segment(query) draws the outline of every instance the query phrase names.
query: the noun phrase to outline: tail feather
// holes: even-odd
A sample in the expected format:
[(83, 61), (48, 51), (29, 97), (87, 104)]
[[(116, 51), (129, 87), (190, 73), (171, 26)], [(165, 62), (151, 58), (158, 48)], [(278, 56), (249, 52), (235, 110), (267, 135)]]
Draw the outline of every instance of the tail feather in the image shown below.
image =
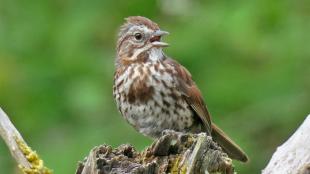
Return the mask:
[(218, 127), (213, 123), (212, 124), (212, 137), (222, 148), (228, 155), (230, 158), (238, 160), (242, 162), (246, 162), (249, 160), (245, 152), (232, 140)]

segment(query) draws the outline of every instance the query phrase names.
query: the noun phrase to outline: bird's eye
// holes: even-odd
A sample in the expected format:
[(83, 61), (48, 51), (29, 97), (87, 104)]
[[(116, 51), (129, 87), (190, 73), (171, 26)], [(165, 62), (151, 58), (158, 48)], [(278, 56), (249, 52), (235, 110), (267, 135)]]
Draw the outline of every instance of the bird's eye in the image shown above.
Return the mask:
[(143, 37), (141, 33), (135, 33), (134, 35), (135, 39), (139, 41), (142, 40), (142, 36)]

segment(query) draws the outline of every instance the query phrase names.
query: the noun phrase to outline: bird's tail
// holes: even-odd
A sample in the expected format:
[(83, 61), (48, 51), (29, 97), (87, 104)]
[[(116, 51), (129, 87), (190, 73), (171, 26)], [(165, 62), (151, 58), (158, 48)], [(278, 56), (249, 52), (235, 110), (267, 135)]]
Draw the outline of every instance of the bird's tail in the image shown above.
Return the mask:
[(249, 160), (245, 152), (232, 140), (218, 127), (213, 123), (212, 124), (212, 137), (222, 148), (228, 155), (230, 158), (238, 160), (242, 162), (246, 162)]

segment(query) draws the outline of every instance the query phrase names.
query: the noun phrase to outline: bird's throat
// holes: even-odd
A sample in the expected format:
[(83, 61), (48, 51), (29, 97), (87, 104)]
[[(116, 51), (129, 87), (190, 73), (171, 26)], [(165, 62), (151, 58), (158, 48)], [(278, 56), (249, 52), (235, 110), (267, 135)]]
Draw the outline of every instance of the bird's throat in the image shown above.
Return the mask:
[(124, 55), (120, 55), (119, 60), (122, 65), (128, 65), (136, 63), (154, 62), (160, 61), (164, 59), (164, 54), (161, 48), (153, 47), (151, 48), (146, 50), (141, 48), (142, 49), (138, 49), (131, 55), (132, 56), (123, 54)]
[(149, 60), (155, 62), (159, 60), (161, 60), (165, 57), (164, 56), (163, 52), (161, 48), (159, 48), (154, 47), (153, 49), (152, 47), (149, 51)]

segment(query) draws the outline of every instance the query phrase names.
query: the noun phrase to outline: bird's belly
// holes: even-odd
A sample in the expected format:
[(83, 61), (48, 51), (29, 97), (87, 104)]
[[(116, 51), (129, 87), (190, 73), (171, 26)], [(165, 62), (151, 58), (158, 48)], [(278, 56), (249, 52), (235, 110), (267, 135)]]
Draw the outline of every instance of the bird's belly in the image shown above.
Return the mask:
[[(135, 127), (138, 131), (146, 135), (153, 137), (159, 137), (161, 134), (161, 132), (167, 129), (171, 129), (177, 131), (184, 131), (193, 125), (193, 118), (192, 111), (189, 109), (187, 104), (181, 101), (176, 101), (169, 104), (169, 106), (163, 104), (165, 101), (163, 97), (162, 100), (150, 100), (146, 103), (134, 104), (130, 105), (127, 113), (124, 114), (129, 123)], [(158, 97), (159, 98), (162, 96)]]
[[(175, 81), (172, 75), (168, 73), (153, 72), (151, 67), (148, 76), (141, 75), (137, 76), (132, 75), (132, 77), (128, 80), (129, 76), (124, 78), (122, 83), (123, 89), (120, 88), (116, 91), (114, 91), (116, 100), (120, 111), (125, 119), (140, 132), (144, 134), (155, 138), (160, 136), (162, 131), (169, 129), (177, 131), (186, 131), (192, 128), (195, 121), (193, 113), (189, 106), (184, 99), (180, 91), (176, 87)], [(116, 80), (116, 85), (121, 80)]]

